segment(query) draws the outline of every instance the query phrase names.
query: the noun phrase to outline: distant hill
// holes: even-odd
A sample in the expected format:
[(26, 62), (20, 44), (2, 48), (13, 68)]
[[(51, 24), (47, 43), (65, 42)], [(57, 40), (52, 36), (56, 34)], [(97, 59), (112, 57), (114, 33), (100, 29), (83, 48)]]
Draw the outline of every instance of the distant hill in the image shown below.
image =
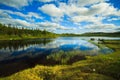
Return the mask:
[(93, 32), (91, 33), (85, 33), (80, 35), (83, 36), (105, 36), (116, 37), (120, 37), (120, 32), (111, 32), (107, 33), (101, 32)]
[(68, 34), (70, 33), (60, 34), (63, 36), (102, 36), (115, 37), (120, 37), (120, 32), (110, 32), (112, 33), (108, 32), (110, 33), (98, 32), (88, 32), (90, 33), (78, 34)]

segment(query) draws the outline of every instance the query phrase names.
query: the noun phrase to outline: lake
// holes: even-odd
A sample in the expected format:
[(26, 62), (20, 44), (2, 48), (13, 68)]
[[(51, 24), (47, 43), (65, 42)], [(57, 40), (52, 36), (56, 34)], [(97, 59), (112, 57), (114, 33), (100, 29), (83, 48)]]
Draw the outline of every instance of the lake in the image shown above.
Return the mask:
[[(86, 59), (85, 55), (86, 56), (95, 56), (99, 54), (106, 54), (111, 53), (114, 51), (103, 45), (103, 47), (100, 47), (94, 44), (89, 41), (92, 37), (58, 37), (60, 38), (46, 39), (36, 39), (24, 40), (20, 40), (0, 41), (0, 76), (2, 77), (7, 76), (19, 71), (23, 70), (27, 68), (34, 67), (34, 66), (39, 64), (42, 65), (51, 65), (68, 64), (68, 65), (73, 63), (77, 61)], [(98, 39), (108, 39), (112, 40), (112, 39), (116, 40), (120, 40), (120, 38), (104, 37), (93, 37), (95, 39), (93, 42), (97, 43)]]

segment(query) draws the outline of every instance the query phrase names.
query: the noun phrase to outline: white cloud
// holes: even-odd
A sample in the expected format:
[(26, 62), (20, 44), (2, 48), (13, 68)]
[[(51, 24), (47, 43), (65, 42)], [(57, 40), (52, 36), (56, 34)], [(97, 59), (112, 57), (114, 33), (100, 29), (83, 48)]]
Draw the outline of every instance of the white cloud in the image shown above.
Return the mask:
[(98, 14), (97, 15), (107, 16), (112, 15), (116, 15), (117, 11), (114, 7), (107, 3), (101, 3), (93, 5), (89, 11), (87, 12), (89, 13), (93, 12), (94, 15)]
[(41, 2), (50, 2), (55, 0), (38, 0)]
[(27, 6), (28, 6), (31, 1), (32, 3), (32, 0), (0, 0), (0, 4), (1, 3), (5, 5), (19, 9), (22, 7)]
[[(72, 21), (76, 23), (79, 22), (77, 23), (84, 21), (97, 23), (101, 23), (103, 19), (104, 19), (109, 16), (114, 15), (119, 16), (120, 12), (108, 3), (105, 2), (105, 0), (70, 0), (69, 3), (70, 4), (63, 3), (59, 3), (59, 7), (57, 7), (53, 4), (45, 4), (44, 6), (40, 7), (39, 6), (39, 10), (40, 10), (47, 14), (51, 16), (52, 21), (62, 21), (61, 17), (64, 15), (65, 15), (69, 16), (71, 20), (69, 21)], [(89, 5), (87, 4), (93, 4), (88, 8), (83, 6), (85, 5)], [(76, 5), (79, 3), (79, 5), (81, 4), (81, 6), (79, 6)], [(57, 19), (55, 18), (53, 17), (57, 17)]]
[(31, 24), (24, 20), (16, 19), (14, 19), (10, 18), (12, 19), (6, 18), (1, 18), (0, 21), (1, 23), (6, 24), (11, 24), (15, 26), (22, 27), (26, 27), (27, 28), (31, 26)]
[(11, 18), (11, 16), (6, 13), (0, 13), (0, 18)]
[(107, 29), (113, 29), (117, 27), (118, 26), (116, 26), (113, 24), (91, 24), (93, 25), (89, 25), (84, 28), (91, 29), (104, 29), (102, 30)]
[(43, 30), (45, 29), (46, 30), (53, 32), (59, 33), (61, 31), (65, 31), (74, 30), (76, 28), (70, 28), (63, 26), (60, 25), (60, 24), (52, 22), (38, 22), (40, 23), (36, 23), (37, 28)]
[(49, 22), (41, 22), (36, 24), (39, 25), (37, 26), (44, 28), (44, 29), (48, 29), (55, 30), (59, 28), (60, 29), (67, 29), (65, 27), (60, 25), (61, 24)]
[(120, 17), (116, 17), (118, 18), (110, 18), (106, 20), (109, 21), (120, 20)]
[(53, 17), (62, 17), (63, 15), (63, 11), (57, 7), (53, 4), (47, 4), (41, 7), (39, 7), (39, 11), (40, 10), (49, 15)]
[(71, 18), (73, 22), (78, 23), (76, 22), (80, 23), (78, 22), (83, 22), (83, 21), (96, 23), (101, 23), (101, 19), (103, 18), (100, 17), (88, 16), (76, 16)]
[(70, 5), (83, 6), (89, 5), (102, 2), (109, 1), (107, 0), (69, 0), (69, 3)]
[(75, 23), (79, 22), (77, 23), (84, 21), (91, 22), (100, 23), (101, 21), (104, 17), (99, 16), (97, 17), (94, 16), (98, 13), (99, 9), (95, 9), (91, 8), (93, 9), (84, 7), (79, 7), (75, 5), (66, 5), (65, 3), (61, 3), (60, 5), (60, 9), (62, 10), (64, 14), (68, 15), (71, 19), (71, 21), (75, 22)]
[(120, 14), (120, 11), (116, 11), (118, 10), (114, 8), (114, 7), (107, 3), (103, 2), (101, 3), (95, 4), (93, 5), (89, 8), (87, 8), (83, 6), (82, 7), (80, 6), (81, 7), (74, 5), (67, 5), (63, 3), (60, 4), (60, 10), (61, 8), (64, 12), (64, 14), (66, 14), (70, 16), (79, 16), (77, 15), (82, 16), (89, 16), (87, 17), (92, 16), (96, 16), (94, 15), (102, 16), (117, 15), (118, 15), (119, 12)]
[(42, 19), (44, 17), (42, 17), (38, 14), (33, 12), (29, 12), (26, 16), (31, 17), (39, 18)]
[(83, 13), (88, 11), (88, 8), (82, 7), (78, 7), (75, 5), (68, 5), (64, 3), (60, 3), (60, 7), (59, 7), (63, 12), (65, 14), (69, 16), (72, 16), (80, 14), (85, 14)]
[[(107, 25), (102, 24), (102, 20), (106, 19), (108, 17), (113, 15), (116, 16), (120, 16), (119, 13), (120, 15), (120, 11), (118, 10), (108, 3), (107, 3), (103, 0), (88, 0), (90, 1), (83, 0), (74, 1), (72, 0), (74, 2), (78, 2), (77, 3), (71, 4), (73, 5), (68, 5), (64, 3), (61, 3), (60, 6), (60, 10), (61, 8), (64, 12), (64, 14), (68, 15), (70, 17), (70, 21), (74, 21), (72, 22), (75, 23), (81, 24), (79, 23), (84, 21), (89, 22), (94, 22), (92, 23), (96, 25), (89, 26), (90, 29), (90, 27), (93, 28), (103, 28), (101, 27), (106, 28), (110, 28), (117, 27), (113, 24), (105, 24)], [(90, 4), (92, 4), (89, 8), (82, 6), (78, 6), (74, 4), (77, 4), (79, 2), (80, 2), (82, 3), (79, 4), (83, 4), (82, 1), (83, 3), (84, 2), (84, 6), (85, 5)], [(97, 3), (98, 4), (93, 4), (93, 3)], [(101, 25), (98, 25), (96, 24), (100, 24)], [(86, 1), (85, 3), (84, 1)], [(95, 2), (96, 1), (98, 2)]]
[(17, 12), (8, 10), (4, 10), (0, 9), (0, 13), (1, 15), (0, 16), (4, 17), (2, 18), (7, 18), (7, 17), (11, 18), (10, 14), (19, 16), (24, 18), (28, 21), (31, 21), (33, 17), (37, 19), (42, 19), (44, 18), (37, 13), (31, 12), (26, 13), (28, 14), (24, 14), (20, 12)]

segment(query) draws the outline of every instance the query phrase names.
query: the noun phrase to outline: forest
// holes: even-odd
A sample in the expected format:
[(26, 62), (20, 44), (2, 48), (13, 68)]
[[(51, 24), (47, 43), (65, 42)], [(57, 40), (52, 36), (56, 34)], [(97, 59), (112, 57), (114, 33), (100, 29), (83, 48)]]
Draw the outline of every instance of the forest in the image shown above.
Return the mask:
[(57, 34), (49, 32), (45, 30), (41, 31), (43, 30), (35, 29), (33, 30), (24, 28), (20, 28), (14, 27), (10, 24), (6, 25), (8, 26), (1, 24), (0, 25), (0, 39), (6, 40), (10, 39), (8, 40), (16, 39), (14, 40), (18, 39), (22, 39), (35, 38), (47, 38), (56, 37), (57, 35)]

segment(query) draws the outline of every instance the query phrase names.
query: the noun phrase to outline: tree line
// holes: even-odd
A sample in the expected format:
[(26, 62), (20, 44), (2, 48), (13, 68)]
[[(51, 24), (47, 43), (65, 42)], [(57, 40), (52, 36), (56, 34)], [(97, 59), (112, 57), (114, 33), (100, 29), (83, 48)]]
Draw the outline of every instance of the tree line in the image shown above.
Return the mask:
[(48, 36), (52, 37), (56, 36), (56, 34), (51, 32), (49, 32), (45, 30), (42, 30), (44, 31), (37, 29), (33, 29), (35, 30), (22, 28), (21, 29), (17, 27), (14, 27), (10, 24), (7, 26), (0, 23), (0, 35), (14, 36), (12, 35), (20, 37), (26, 37), (24, 36), (29, 37), (27, 36), (31, 37), (29, 36), (36, 37), (44, 37)]
[(92, 36), (102, 36), (115, 37), (120, 37), (120, 32), (111, 32), (107, 33), (103, 32), (89, 32), (87, 33), (79, 34), (67, 33), (61, 34), (61, 36), (89, 36), (87, 37)]

